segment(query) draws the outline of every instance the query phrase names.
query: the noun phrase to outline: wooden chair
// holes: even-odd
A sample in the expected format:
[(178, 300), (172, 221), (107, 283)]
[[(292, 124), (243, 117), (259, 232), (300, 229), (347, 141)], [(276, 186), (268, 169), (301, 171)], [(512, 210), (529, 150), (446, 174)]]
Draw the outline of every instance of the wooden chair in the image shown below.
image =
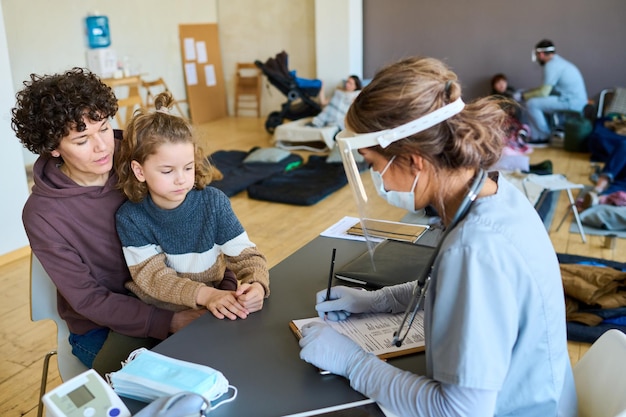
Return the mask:
[[(154, 100), (156, 96), (162, 92), (169, 92), (172, 94), (168, 87), (163, 78), (159, 78), (153, 81), (146, 81), (142, 80), (142, 86), (145, 91), (145, 106), (149, 109), (153, 109), (155, 106)], [(187, 103), (187, 100), (180, 100), (176, 99), (172, 96), (174, 99), (173, 104), (176, 109), (181, 116), (185, 118), (189, 119), (189, 114), (182, 110), (181, 103)]]
[(236, 67), (235, 84), (235, 115), (239, 116), (240, 109), (249, 110), (256, 110), (257, 117), (260, 117), (261, 111), (262, 74), (260, 69), (253, 63), (237, 63)]
[[(102, 79), (102, 81), (114, 89), (118, 102), (118, 111), (115, 116), (119, 129), (124, 129), (127, 123), (133, 115), (134, 110), (138, 107), (145, 107), (139, 91), (142, 81), (139, 75), (117, 78)], [(121, 93), (121, 89), (127, 88), (126, 98)]]

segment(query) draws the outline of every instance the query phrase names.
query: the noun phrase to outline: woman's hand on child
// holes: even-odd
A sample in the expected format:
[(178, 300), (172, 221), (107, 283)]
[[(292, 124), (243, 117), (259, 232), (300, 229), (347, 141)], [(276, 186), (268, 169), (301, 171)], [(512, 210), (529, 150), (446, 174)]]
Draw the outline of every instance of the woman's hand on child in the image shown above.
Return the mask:
[(189, 309), (174, 313), (170, 326), (169, 332), (174, 333), (191, 323), (194, 320), (207, 312), (206, 310), (200, 309)]
[(263, 286), (257, 282), (252, 283), (244, 283), (240, 285), (235, 294), (239, 303), (245, 307), (250, 313), (258, 311), (262, 309), (264, 301), (265, 294), (265, 290)]

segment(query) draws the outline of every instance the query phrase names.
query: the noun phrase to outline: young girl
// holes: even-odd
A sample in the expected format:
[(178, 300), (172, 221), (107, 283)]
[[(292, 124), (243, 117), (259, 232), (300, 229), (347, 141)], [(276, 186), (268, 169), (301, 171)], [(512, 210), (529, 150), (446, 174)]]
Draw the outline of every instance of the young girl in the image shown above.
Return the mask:
[(269, 274), (265, 258), (251, 241), (233, 211), (227, 196), (215, 188), (206, 186), (219, 173), (207, 161), (198, 145), (194, 142), (189, 124), (182, 118), (169, 114), (168, 109), (172, 102), (170, 93), (161, 93), (155, 99), (156, 112), (137, 111), (128, 125), (117, 158), (118, 185), (130, 200), (121, 206), (116, 215), (117, 229), (133, 281), (127, 283), (127, 287), (143, 301), (174, 310), (205, 307), (217, 318), (242, 319), (262, 308), (264, 298), (269, 295)]

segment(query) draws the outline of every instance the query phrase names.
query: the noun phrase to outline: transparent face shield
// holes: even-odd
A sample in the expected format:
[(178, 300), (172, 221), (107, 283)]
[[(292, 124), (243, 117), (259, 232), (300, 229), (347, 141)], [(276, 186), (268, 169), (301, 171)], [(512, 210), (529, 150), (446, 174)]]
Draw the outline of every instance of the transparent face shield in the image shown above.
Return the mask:
[[(389, 205), (384, 199), (380, 197), (372, 182), (370, 174), (365, 172), (362, 179), (361, 170), (364, 164), (363, 157), (358, 153), (358, 149), (380, 146), (384, 148), (397, 141), (406, 138), (431, 127), (447, 119), (460, 112), (465, 107), (461, 97), (455, 101), (439, 109), (408, 123), (395, 128), (377, 132), (359, 134), (346, 130), (339, 133), (336, 138), (347, 177), (356, 203), (363, 235), (368, 243), (371, 254), (376, 243), (385, 238), (390, 238), (389, 234), (385, 235), (381, 232), (397, 229), (397, 240), (415, 241), (419, 236), (414, 235), (419, 232), (419, 228), (412, 229), (407, 226), (416, 223), (399, 221), (407, 215), (407, 211)], [(386, 178), (382, 176), (383, 183)], [(396, 190), (400, 191), (412, 191), (410, 190)]]
[[(361, 149), (376, 146), (386, 147), (395, 142), (413, 135), (429, 128), (461, 112), (465, 105), (460, 97), (455, 101), (439, 109), (408, 123), (395, 128), (371, 133), (357, 134), (348, 130), (341, 131), (336, 137), (346, 174), (356, 202), (362, 229), (372, 261), (372, 265), (375, 271), (374, 255), (375, 247), (380, 240), (378, 230), (381, 221), (401, 226), (405, 223), (384, 217), (406, 215), (406, 211), (395, 212), (380, 196), (367, 176), (366, 181), (362, 180), (359, 166), (364, 159), (357, 151)], [(412, 300), (398, 329), (394, 335), (393, 343), (399, 347), (408, 333), (417, 312), (420, 308), (429, 284), (430, 272), (438, 251), (435, 250), (419, 277), (415, 277), (416, 281)]]

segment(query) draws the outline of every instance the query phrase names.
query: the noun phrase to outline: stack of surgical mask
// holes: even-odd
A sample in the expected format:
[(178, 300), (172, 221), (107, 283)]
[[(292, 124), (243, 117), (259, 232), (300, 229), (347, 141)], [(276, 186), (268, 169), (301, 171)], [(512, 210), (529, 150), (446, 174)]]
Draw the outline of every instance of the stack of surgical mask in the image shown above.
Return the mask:
[(235, 399), (237, 394), (236, 388), (230, 385), (222, 373), (210, 367), (175, 359), (141, 348), (131, 353), (120, 371), (107, 374), (107, 379), (116, 393), (121, 396), (149, 403), (156, 399), (183, 392), (192, 392), (200, 395), (210, 402), (215, 401), (232, 388), (234, 393), (231, 397), (210, 406), (213, 408)]

